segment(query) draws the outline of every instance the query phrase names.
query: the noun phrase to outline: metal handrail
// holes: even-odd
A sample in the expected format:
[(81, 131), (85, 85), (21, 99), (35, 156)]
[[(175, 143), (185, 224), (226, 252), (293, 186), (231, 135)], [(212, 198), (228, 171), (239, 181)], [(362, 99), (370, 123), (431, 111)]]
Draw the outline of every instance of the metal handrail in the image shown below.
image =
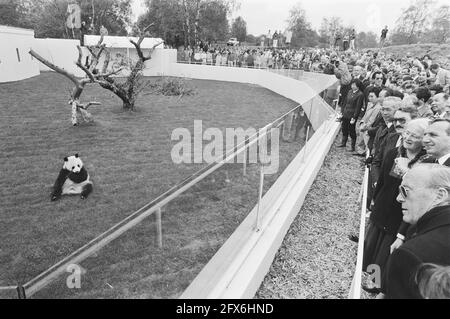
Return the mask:
[(274, 68), (265, 67), (247, 66), (236, 66), (238, 65), (231, 66), (227, 64), (215, 65), (217, 64), (210, 64), (201, 62), (191, 61), (183, 61), (177, 60), (177, 63), (184, 64), (198, 65), (209, 66), (231, 67), (249, 69), (268, 70), (287, 70), (302, 71), (307, 72), (303, 69), (299, 68), (278, 68), (274, 67)]
[[(369, 169), (366, 165), (362, 187), (362, 195), (360, 198), (362, 202), (361, 207), (361, 212), (359, 232), (358, 251), (357, 256), (357, 260), (354, 274), (351, 287), (348, 295), (348, 299), (361, 299), (361, 282), (363, 267), (364, 243), (366, 222), (367, 204), (367, 199), (369, 179)], [(369, 151), (367, 151), (366, 159), (369, 157)]]

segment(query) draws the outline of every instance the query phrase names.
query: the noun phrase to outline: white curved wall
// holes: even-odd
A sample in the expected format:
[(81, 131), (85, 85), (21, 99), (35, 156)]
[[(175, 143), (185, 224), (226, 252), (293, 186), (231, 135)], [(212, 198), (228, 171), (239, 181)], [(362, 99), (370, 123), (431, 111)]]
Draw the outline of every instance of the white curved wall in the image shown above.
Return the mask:
[(38, 62), (28, 54), (29, 50), (33, 47), (35, 39), (34, 38), (34, 31), (25, 29), (3, 26), (0, 25), (0, 82), (5, 82), (18, 81), (39, 75), (39, 69)]
[[(78, 77), (83, 77), (84, 75), (83, 71), (76, 67), (75, 63), (78, 58), (78, 52), (77, 45), (81, 45), (79, 40), (65, 39), (52, 39), (48, 38), (46, 39), (35, 39), (35, 43), (33, 48), (37, 53), (50, 62), (51, 62), (61, 68), (62, 68)], [(53, 71), (43, 64), (39, 62), (39, 69), (42, 71)]]
[[(320, 75), (324, 78), (317, 79), (322, 82), (320, 91), (315, 90), (320, 86), (316, 85), (316, 89), (312, 88), (307, 82), (291, 78), (264, 70), (230, 67), (225, 67), (201, 65), (173, 63), (163, 63), (164, 69), (164, 75), (168, 76), (185, 77), (198, 79), (246, 83), (256, 84), (266, 88), (278, 94), (301, 104), (307, 115), (314, 129), (317, 130), (328, 117), (335, 112), (317, 95), (319, 93), (338, 80), (333, 76)], [(147, 76), (151, 71), (155, 72), (158, 68), (147, 70)], [(314, 73), (309, 75), (314, 77)]]

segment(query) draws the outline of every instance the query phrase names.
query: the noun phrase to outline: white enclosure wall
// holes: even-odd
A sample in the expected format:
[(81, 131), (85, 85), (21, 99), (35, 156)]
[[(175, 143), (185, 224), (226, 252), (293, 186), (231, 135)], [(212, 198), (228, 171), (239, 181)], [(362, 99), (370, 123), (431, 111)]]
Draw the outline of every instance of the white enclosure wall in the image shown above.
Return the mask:
[(38, 61), (31, 57), (28, 53), (34, 42), (34, 31), (32, 30), (10, 27), (0, 25), (0, 82), (5, 82), (18, 81), (39, 75)]
[[(84, 75), (83, 71), (78, 68), (75, 64), (78, 58), (78, 54), (77, 45), (81, 45), (79, 40), (63, 39), (48, 39), (35, 39), (35, 44), (33, 48), (37, 53), (50, 62), (51, 62), (61, 68), (62, 68), (78, 77), (83, 77)], [(47, 67), (43, 64), (39, 62), (39, 67), (41, 71), (53, 71)]]
[[(330, 85), (334, 84), (337, 80), (334, 76), (321, 75), (315, 79), (314, 84), (315, 89), (308, 84), (309, 80), (298, 80), (271, 72), (265, 70), (229, 67), (225, 67), (201, 65), (173, 63), (169, 63), (169, 67), (163, 72), (167, 76), (184, 77), (198, 79), (257, 84), (294, 101), (302, 105), (314, 129), (317, 130), (327, 117), (328, 118), (333, 112), (332, 108), (322, 101), (318, 94)], [(309, 77), (314, 77), (314, 74), (308, 74)]]

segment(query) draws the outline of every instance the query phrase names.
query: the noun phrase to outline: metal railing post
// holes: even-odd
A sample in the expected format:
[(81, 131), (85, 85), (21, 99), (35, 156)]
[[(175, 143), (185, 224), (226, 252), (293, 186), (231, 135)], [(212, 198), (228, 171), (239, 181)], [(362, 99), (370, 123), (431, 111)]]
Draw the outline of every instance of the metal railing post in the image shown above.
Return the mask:
[(256, 219), (255, 228), (256, 232), (259, 232), (261, 225), (261, 203), (263, 190), (264, 180), (264, 165), (262, 164), (260, 164), (260, 181), (259, 188), (258, 201)]
[(19, 285), (18, 287), (17, 285), (17, 290), (19, 300), (20, 299), (26, 299), (26, 295), (25, 290), (23, 286)]
[(162, 248), (162, 231), (161, 212), (161, 208), (158, 208), (155, 213), (156, 227), (156, 238), (157, 244), (159, 248)]
[(306, 138), (305, 142), (303, 155), (302, 162), (305, 163), (305, 159), (307, 150), (307, 146), (308, 142), (310, 129), (310, 125), (307, 126)]
[(243, 153), (243, 176), (246, 176), (247, 174), (247, 166), (248, 148), (246, 148)]

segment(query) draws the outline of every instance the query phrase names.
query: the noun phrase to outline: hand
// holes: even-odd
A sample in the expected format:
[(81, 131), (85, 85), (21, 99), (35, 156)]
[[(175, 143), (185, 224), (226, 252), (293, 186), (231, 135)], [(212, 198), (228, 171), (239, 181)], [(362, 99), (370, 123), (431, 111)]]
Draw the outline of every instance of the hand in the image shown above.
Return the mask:
[(51, 201), (55, 201), (59, 199), (60, 198), (56, 195), (54, 195), (51, 197)]
[(353, 117), (350, 122), (351, 125), (354, 125), (356, 121)]
[(400, 248), (403, 244), (403, 240), (402, 240), (398, 238), (394, 241), (394, 242), (390, 247), (390, 253), (392, 254), (396, 249)]
[(376, 297), (376, 299), (385, 299), (385, 295), (383, 293), (379, 293)]

